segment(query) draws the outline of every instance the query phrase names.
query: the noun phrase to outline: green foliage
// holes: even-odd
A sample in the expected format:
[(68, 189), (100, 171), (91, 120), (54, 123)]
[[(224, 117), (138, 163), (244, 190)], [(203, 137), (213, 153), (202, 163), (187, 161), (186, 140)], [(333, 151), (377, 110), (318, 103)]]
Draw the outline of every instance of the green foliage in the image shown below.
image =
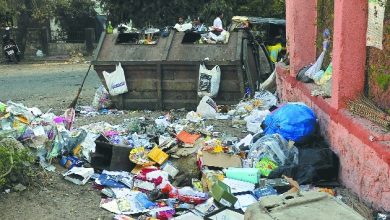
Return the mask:
[[(317, 3), (317, 17), (318, 15), (317, 24), (317, 37), (316, 42), (317, 56), (319, 56), (323, 49), (323, 47), (322, 43), (324, 39), (323, 38), (323, 31), (327, 28), (331, 31), (332, 36), (333, 34), (334, 12), (334, 0), (318, 0)], [(324, 56), (323, 67), (325, 68), (329, 65), (331, 61), (331, 58), (330, 54), (332, 51), (332, 41), (329, 46), (329, 50), (330, 52), (326, 54), (325, 58)]]
[(9, 187), (12, 182), (16, 180), (17, 181), (23, 180), (24, 181), (29, 178), (33, 176), (34, 173), (30, 165), (34, 162), (35, 158), (31, 153), (28, 148), (16, 149), (12, 146), (0, 145), (0, 189), (3, 189), (5, 187)]
[(388, 74), (378, 74), (377, 79), (376, 77), (378, 85), (382, 88), (380, 89), (386, 90), (388, 87), (390, 83), (390, 75)]
[(207, 1), (201, 0), (197, 1), (173, 0), (168, 1), (162, 0), (147, 1), (137, 0), (101, 0), (102, 5), (110, 14), (109, 19), (115, 24), (129, 21), (129, 19), (132, 19), (135, 25), (139, 27), (143, 27), (149, 24), (156, 26), (165, 25), (174, 25), (177, 20), (178, 16), (199, 16), (198, 11), (199, 13), (201, 6)]
[(271, 0), (273, 1), (267, 0), (250, 0), (246, 1), (241, 1), (244, 3), (237, 5), (237, 6), (239, 14), (247, 15), (250, 16), (263, 17), (267, 17), (284, 18), (285, 16), (285, 0)]
[(55, 16), (58, 20), (63, 30), (70, 32), (81, 31), (85, 28), (89, 27), (94, 28), (96, 24), (95, 19), (96, 13), (94, 9), (94, 2), (89, 0), (85, 1), (75, 0), (70, 0), (68, 1), (58, 1), (54, 11)]
[(388, 67), (382, 65), (377, 63), (378, 64), (371, 64), (369, 67), (369, 74), (375, 78), (376, 82), (380, 88), (384, 91), (386, 91), (388, 88), (390, 84), (390, 75), (388, 72)]
[(160, 0), (149, 1), (137, 0), (100, 0), (102, 5), (110, 14), (109, 19), (115, 24), (133, 19), (134, 24), (138, 27), (143, 27), (149, 24), (156, 26), (174, 25), (177, 21), (178, 16), (190, 17), (192, 18), (200, 16), (204, 18), (206, 24), (210, 25), (215, 17), (217, 12), (220, 11), (224, 13), (224, 24), (228, 24), (232, 16), (237, 15), (264, 17), (285, 17), (285, 0), (172, 0), (168, 1)]

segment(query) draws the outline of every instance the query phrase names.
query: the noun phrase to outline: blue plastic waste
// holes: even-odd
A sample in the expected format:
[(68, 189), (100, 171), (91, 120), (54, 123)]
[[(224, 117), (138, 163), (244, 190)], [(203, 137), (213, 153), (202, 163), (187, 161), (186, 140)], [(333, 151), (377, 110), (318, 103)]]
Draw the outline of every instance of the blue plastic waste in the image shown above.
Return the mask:
[(143, 193), (140, 193), (136, 195), (136, 199), (141, 206), (147, 209), (148, 209), (148, 208), (156, 206), (156, 204), (152, 202), (148, 199), (147, 195)]
[(267, 187), (258, 188), (254, 190), (254, 193), (257, 199), (258, 200), (259, 200), (263, 197), (273, 195), (278, 195), (277, 190), (270, 186), (265, 186)]
[(101, 174), (98, 179), (99, 180), (101, 185), (113, 188), (125, 188), (126, 186), (122, 183), (120, 181), (119, 177), (111, 175), (103, 174)]
[(264, 123), (265, 128), (264, 131), (265, 134), (279, 134), (285, 138), (285, 139), (290, 140), (297, 142), (304, 140), (304, 138), (310, 135), (314, 132), (316, 124), (317, 119), (314, 112), (309, 107), (302, 103), (287, 103), (276, 110), (266, 117)]

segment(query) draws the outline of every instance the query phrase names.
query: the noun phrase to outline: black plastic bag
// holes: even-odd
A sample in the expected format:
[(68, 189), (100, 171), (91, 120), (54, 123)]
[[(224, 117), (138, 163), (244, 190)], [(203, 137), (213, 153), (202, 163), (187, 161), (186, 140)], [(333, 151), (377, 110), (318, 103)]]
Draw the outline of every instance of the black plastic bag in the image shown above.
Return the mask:
[(312, 79), (305, 75), (305, 72), (313, 65), (311, 64), (309, 65), (308, 65), (299, 70), (298, 74), (296, 75), (296, 79), (302, 82), (306, 83), (310, 83), (315, 82)]
[(338, 176), (339, 165), (339, 161), (337, 156), (330, 148), (326, 146), (319, 147), (299, 148), (298, 165), (289, 165), (281, 166), (271, 172), (268, 178), (279, 178), (283, 175), (291, 177), (295, 180), (300, 184), (316, 184), (322, 182), (328, 182), (332, 181), (337, 180)]

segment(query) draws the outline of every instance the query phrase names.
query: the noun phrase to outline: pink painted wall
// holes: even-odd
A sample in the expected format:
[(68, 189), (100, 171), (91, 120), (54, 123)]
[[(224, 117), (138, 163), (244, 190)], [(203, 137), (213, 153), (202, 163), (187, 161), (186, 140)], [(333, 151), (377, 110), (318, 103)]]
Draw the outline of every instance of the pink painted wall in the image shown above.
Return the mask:
[(367, 20), (368, 0), (339, 0), (335, 1), (334, 24), (333, 57), (333, 71), (332, 106), (338, 109), (344, 107), (347, 100), (355, 98), (363, 92), (364, 87), (366, 54), (366, 40)]
[[(288, 45), (287, 46), (289, 54), (290, 60), (290, 64), (291, 74), (295, 75), (302, 67), (309, 64), (315, 62), (316, 50), (315, 42), (316, 40), (316, 19), (317, 15), (316, 4), (317, 0), (286, 0), (286, 8), (292, 10), (286, 10), (286, 29)], [(303, 43), (305, 47), (297, 46)]]
[(295, 101), (300, 101), (305, 103), (314, 110), (319, 121), (321, 133), (326, 138), (332, 149), (338, 156), (340, 160), (340, 169), (339, 180), (348, 188), (349, 188), (368, 204), (379, 210), (384, 210), (390, 213), (390, 143), (385, 141), (369, 142), (369, 136), (374, 135), (383, 135), (380, 130), (372, 131), (376, 126), (371, 122), (353, 116), (345, 110), (338, 110), (332, 107), (330, 100), (325, 100), (318, 97), (312, 97), (310, 94), (311, 90), (310, 85), (297, 82), (290, 74), (289, 70), (279, 67), (277, 69), (278, 74), (277, 79), (277, 86), (279, 97), (282, 102)]
[(344, 109), (347, 100), (353, 99), (363, 92), (365, 75), (366, 47), (367, 10), (368, 6), (367, 0), (335, 0), (333, 50), (333, 56), (332, 99), (325, 99), (311, 96), (312, 85), (296, 81), (295, 76), (300, 68), (315, 60), (316, 14), (316, 1), (298, 0), (286, 0), (286, 9), (288, 49), (290, 54), (290, 68), (282, 68), (280, 63), (277, 68), (277, 87), (280, 101), (303, 101), (315, 111), (319, 120), (321, 131), (339, 157), (341, 165), (340, 170), (340, 179), (345, 185), (356, 193), (364, 200), (371, 204), (376, 208), (390, 212), (390, 141), (370, 141), (370, 136), (382, 137), (387, 135), (374, 124), (361, 118), (354, 116)]

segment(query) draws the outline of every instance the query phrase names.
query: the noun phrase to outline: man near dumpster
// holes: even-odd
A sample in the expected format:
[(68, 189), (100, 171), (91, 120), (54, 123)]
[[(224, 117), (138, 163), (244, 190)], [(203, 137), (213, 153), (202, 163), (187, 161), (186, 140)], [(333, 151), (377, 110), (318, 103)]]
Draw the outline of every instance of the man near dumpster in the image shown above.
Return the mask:
[(191, 30), (192, 28), (192, 24), (190, 23), (184, 23), (184, 17), (180, 16), (179, 15), (178, 22), (174, 27), (174, 29), (175, 29), (180, 32), (186, 31), (187, 30)]
[(183, 25), (184, 24), (184, 20), (183, 16), (179, 16), (178, 19), (178, 23), (176, 24)]

